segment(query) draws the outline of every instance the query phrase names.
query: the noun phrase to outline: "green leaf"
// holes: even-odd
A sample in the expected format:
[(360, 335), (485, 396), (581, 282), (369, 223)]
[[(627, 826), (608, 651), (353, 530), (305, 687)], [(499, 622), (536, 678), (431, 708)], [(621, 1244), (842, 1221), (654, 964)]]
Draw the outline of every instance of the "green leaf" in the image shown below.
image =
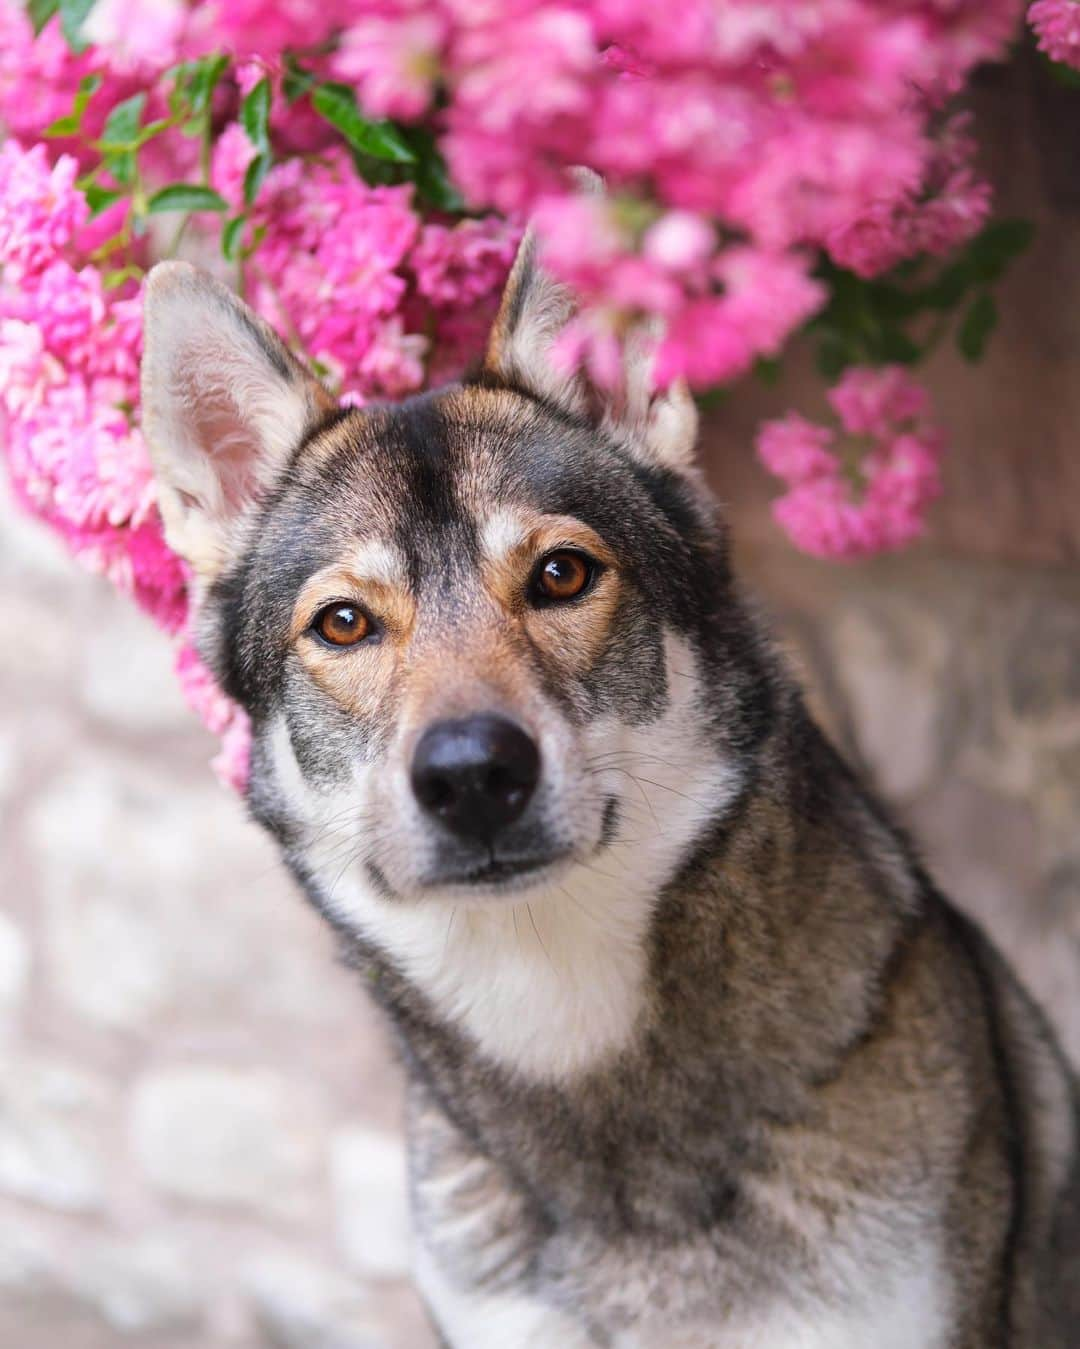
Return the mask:
[(978, 361), (983, 355), (989, 338), (998, 323), (998, 311), (996, 303), (991, 293), (983, 290), (975, 299), (965, 314), (957, 334), (957, 346), (965, 358), (972, 363)]
[(889, 326), (882, 331), (877, 346), (879, 356), (883, 361), (909, 365), (917, 363), (922, 353), (921, 348), (898, 327)]
[(135, 152), (139, 130), (139, 125), (147, 94), (141, 92), (118, 104), (112, 111), (106, 121), (98, 146), (102, 151), (104, 165), (120, 185), (128, 185), (134, 180), (136, 168)]
[(725, 405), (730, 399), (730, 389), (722, 385), (717, 385), (705, 390), (694, 393), (695, 402), (701, 412), (707, 414)]
[(135, 143), (137, 148), (141, 146), (174, 124), (171, 118), (162, 118), (146, 124), (138, 132)]
[(243, 215), (238, 215), (227, 221), (223, 229), (221, 243), (222, 254), (228, 260), (233, 261), (238, 257), (242, 242), (243, 230), (247, 222), (247, 217)]
[(1035, 229), (1032, 222), (1020, 219), (993, 221), (968, 246), (968, 258), (976, 276), (980, 281), (991, 282), (999, 279), (1011, 262), (1029, 247), (1034, 237)]
[(269, 154), (260, 154), (249, 164), (244, 178), (243, 191), (245, 205), (251, 206), (254, 202), (263, 183), (271, 165), (271, 158)]
[(782, 362), (777, 358), (759, 357), (754, 366), (754, 372), (758, 379), (768, 387), (772, 387), (779, 381), (782, 371)]
[(816, 355), (816, 362), (820, 374), (830, 382), (836, 379), (852, 362), (853, 358), (848, 343), (836, 336), (824, 336), (819, 344)]
[(1080, 89), (1080, 72), (1068, 65), (1061, 62), (1056, 62), (1044, 53), (1040, 53), (1040, 62), (1055, 82), (1067, 88)]
[(163, 188), (152, 195), (147, 206), (148, 214), (158, 214), (179, 211), (187, 212), (206, 211), (225, 212), (228, 208), (228, 204), (222, 196), (212, 189), (204, 186), (191, 184), (173, 184)]
[(207, 55), (194, 64), (186, 91), (193, 113), (200, 114), (206, 112), (209, 107), (215, 88), (230, 64), (228, 56), (219, 53)]
[(112, 289), (128, 281), (142, 276), (142, 270), (136, 265), (130, 264), (124, 267), (105, 273), (102, 280), (106, 289)]
[(315, 83), (315, 76), (300, 64), (292, 53), (287, 52), (284, 56), (284, 71), (282, 83), (282, 87), (287, 102), (291, 105), (310, 91)]
[(941, 272), (934, 282), (920, 292), (922, 302), (928, 307), (942, 312), (953, 309), (963, 298), (974, 281), (974, 269), (969, 258), (964, 257)]
[(399, 185), (406, 179), (407, 167), (378, 159), (362, 153), (350, 145), (348, 149), (358, 176), (370, 186), (394, 186)]
[(146, 92), (140, 92), (116, 105), (106, 120), (99, 145), (104, 150), (112, 148), (130, 150), (136, 142), (142, 113), (146, 100)]
[(135, 152), (128, 150), (106, 152), (103, 157), (103, 166), (110, 173), (117, 183), (128, 186), (134, 182), (136, 171), (136, 161)]
[(43, 133), (45, 137), (64, 137), (77, 135), (81, 127), (86, 108), (92, 96), (101, 85), (101, 75), (94, 74), (85, 77), (80, 81), (77, 92), (73, 100), (71, 113), (55, 120)]
[(103, 188), (95, 184), (89, 184), (85, 190), (85, 195), (90, 211), (91, 217), (96, 216), (126, 195), (122, 192), (112, 189)]
[(59, 9), (62, 29), (69, 46), (73, 52), (78, 53), (85, 51), (88, 45), (81, 37), (82, 26), (93, 8), (95, 0), (59, 0)]
[(389, 121), (373, 121), (363, 116), (358, 107), (353, 90), (346, 85), (335, 83), (324, 83), (312, 92), (312, 103), (318, 113), (339, 131), (354, 149), (378, 159), (400, 164), (413, 164), (417, 157), (399, 128)]
[(28, 0), (26, 11), (31, 23), (35, 37), (39, 35), (45, 26), (56, 13), (59, 7), (59, 0)]
[(270, 148), (269, 135), (269, 116), (271, 104), (271, 88), (269, 78), (264, 76), (252, 89), (244, 99), (241, 106), (241, 122), (247, 135), (260, 154), (267, 154)]
[(887, 282), (875, 282), (868, 285), (868, 295), (874, 312), (884, 321), (908, 319), (915, 315), (923, 305), (918, 292), (912, 292)]
[(449, 177), (447, 167), (431, 132), (423, 128), (415, 127), (406, 132), (409, 145), (413, 149), (418, 161), (412, 175), (420, 195), (427, 203), (437, 209), (455, 213), (463, 211), (465, 207), (464, 199)]

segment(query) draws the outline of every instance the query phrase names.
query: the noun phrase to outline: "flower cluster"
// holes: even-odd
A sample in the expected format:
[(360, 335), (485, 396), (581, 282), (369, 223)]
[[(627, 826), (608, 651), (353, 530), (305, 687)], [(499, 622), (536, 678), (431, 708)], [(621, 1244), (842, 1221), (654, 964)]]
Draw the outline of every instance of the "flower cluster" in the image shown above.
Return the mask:
[[(606, 387), (620, 383), (627, 334), (650, 334), (656, 386), (681, 378), (700, 390), (727, 383), (780, 354), (792, 333), (812, 325), (831, 369), (917, 358), (948, 329), (948, 312), (969, 305), (956, 330), (962, 351), (975, 359), (995, 319), (990, 287), (1026, 237), (1016, 223), (986, 226), (991, 194), (975, 170), (969, 124), (949, 106), (975, 64), (1005, 52), (1024, 0), (686, 0), (676, 20), (648, 0), (35, 0), (0, 0), (0, 427), (15, 493), (84, 559), (131, 593), (178, 642), (178, 675), (191, 704), (226, 741), (222, 773), (236, 783), (245, 775), (245, 725), (187, 643), (188, 575), (163, 540), (139, 418), (140, 287), (148, 266), (180, 251), (227, 276), (347, 403), (403, 395), (457, 376), (479, 354), (525, 219), (533, 217), (543, 260), (580, 298), (556, 356)], [(941, 440), (907, 375), (855, 368), (830, 395), (847, 438), (794, 417), (765, 429), (760, 453), (789, 486), (776, 515), (798, 546), (830, 556), (858, 556), (914, 538), (936, 489)], [(1076, 61), (1078, 0), (1037, 0), (1029, 12), (1045, 50)], [(898, 263), (941, 256), (910, 287)], [(600, 173), (608, 189), (598, 196), (577, 166)]]
[[(244, 177), (260, 150), (239, 120), (243, 95), (263, 79), (280, 87), (281, 71), (269, 60), (247, 61), (228, 74), (201, 53), (218, 45), (280, 57), (280, 44), (326, 19), (326, 6), (281, 6), (281, 31), (263, 23), (263, 5), (223, 4), (217, 17), (177, 3), (124, 6), (103, 0), (92, 10), (87, 34), (99, 44), (76, 53), (53, 19), (36, 38), (20, 5), (0, 0), (0, 118), (9, 134), (0, 151), (0, 430), (13, 490), (25, 506), (59, 533), (76, 556), (126, 591), (178, 642), (177, 672), (186, 698), (224, 745), (216, 766), (225, 780), (240, 787), (246, 774), (247, 728), (242, 712), (221, 696), (187, 638), (189, 575), (164, 539), (138, 414), (142, 276), (146, 265), (168, 249), (136, 214), (157, 188), (190, 175), (198, 156), (187, 126), (168, 126), (168, 92), (160, 86), (163, 65), (184, 57), (218, 74), (205, 120), (206, 182), (190, 205), (237, 211), (239, 263), (248, 301), (287, 336), (347, 402), (406, 395), (432, 379), (453, 378), (479, 354), (521, 231), (495, 215), (465, 218), (418, 209), (413, 185), (371, 185), (360, 178), (333, 127), (304, 108), (278, 108), (272, 132), (276, 161), (265, 173), (255, 203)], [(142, 128), (109, 131), (109, 114), (134, 97), (162, 128), (130, 161), (123, 160)], [(205, 256), (216, 215), (194, 214), (181, 220), (197, 256)], [(112, 158), (94, 153), (112, 134), (118, 141)]]
[(186, 579), (180, 560), (165, 546), (157, 519), (149, 463), (131, 413), (137, 402), (141, 312), (132, 286), (107, 291), (100, 270), (86, 261), (86, 235), (94, 235), (84, 195), (75, 188), (76, 162), (63, 155), (51, 166), (41, 144), (26, 152), (12, 139), (0, 148), (0, 386), (0, 413), (13, 486), (23, 501), (63, 536), (74, 553), (133, 594), (169, 632), (180, 631), (186, 616)]
[(940, 462), (944, 438), (931, 421), (928, 394), (899, 366), (872, 369), (852, 366), (828, 395), (843, 434), (794, 414), (761, 427), (756, 449), (763, 464), (787, 485), (788, 491), (773, 503), (774, 518), (802, 551), (824, 558), (861, 558), (909, 543), (922, 533), (926, 508), (940, 494)]
[(1029, 20), (1039, 39), (1039, 46), (1052, 60), (1064, 63), (1080, 70), (1080, 3), (1076, 0), (1036, 0), (1031, 4), (1028, 14)]
[[(810, 275), (817, 249), (868, 276), (918, 254), (947, 252), (977, 234), (989, 211), (989, 190), (972, 169), (973, 142), (939, 112), (976, 62), (1003, 53), (1022, 9), (1017, 0), (786, 0), (686, 1), (676, 21), (649, 0), (564, 0), (560, 3), (469, 4), (451, 0), (420, 6), (412, 0), (383, 0), (345, 35), (337, 59), (369, 109), (392, 117), (419, 118), (438, 96), (446, 102), (444, 147), (456, 181), (472, 201), (515, 214), (533, 213), (549, 265), (574, 284), (587, 306), (565, 345), (565, 358), (587, 363), (595, 379), (618, 379), (617, 340), (640, 318), (665, 320), (655, 372), (660, 384), (681, 375), (700, 389), (741, 375), (760, 356), (771, 356), (826, 298)], [(604, 202), (585, 198), (567, 168), (580, 162), (602, 173), (611, 194)]]

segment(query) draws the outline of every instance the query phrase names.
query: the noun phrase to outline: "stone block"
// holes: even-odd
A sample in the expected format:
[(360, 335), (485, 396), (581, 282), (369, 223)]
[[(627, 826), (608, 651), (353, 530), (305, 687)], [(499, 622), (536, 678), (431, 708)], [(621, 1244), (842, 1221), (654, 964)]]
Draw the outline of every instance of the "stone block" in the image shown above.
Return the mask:
[(145, 1178), (161, 1192), (200, 1204), (243, 1207), (269, 1216), (290, 1218), (304, 1215), (313, 1205), (317, 1180), (320, 1139), (310, 1106), (296, 1084), (268, 1071), (195, 1064), (150, 1072), (136, 1084), (131, 1105), (130, 1138), (132, 1152)]
[(390, 1279), (407, 1276), (411, 1263), (411, 1231), (408, 1207), (406, 1155), (401, 1137), (381, 1130), (353, 1127), (336, 1132), (331, 1145), (331, 1172), (339, 1245), (349, 1266), (367, 1278)]
[(11, 918), (0, 911), (0, 1025), (11, 1019), (20, 1007), (28, 985), (31, 960), (30, 945), (21, 927)]
[(276, 1254), (261, 1256), (248, 1263), (243, 1280), (258, 1325), (273, 1349), (388, 1349), (370, 1298), (363, 1286), (333, 1270), (294, 1256)]
[(827, 631), (835, 678), (846, 701), (857, 749), (880, 790), (891, 800), (905, 800), (930, 786), (946, 765), (951, 735), (946, 718), (946, 674), (950, 661), (950, 644), (941, 619), (908, 604), (893, 603), (850, 608)]
[(0, 1069), (0, 1191), (46, 1208), (77, 1213), (96, 1211), (104, 1205), (106, 1188), (102, 1138), (104, 1110), (109, 1096), (105, 1082), (65, 1063), (8, 1057)]

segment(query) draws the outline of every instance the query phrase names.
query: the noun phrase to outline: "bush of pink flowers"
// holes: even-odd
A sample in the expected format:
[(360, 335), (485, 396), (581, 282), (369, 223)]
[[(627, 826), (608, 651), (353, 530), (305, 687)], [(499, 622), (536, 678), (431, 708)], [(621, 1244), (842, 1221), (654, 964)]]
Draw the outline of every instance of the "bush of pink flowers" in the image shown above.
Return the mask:
[[(817, 426), (795, 415), (762, 428), (757, 453), (785, 486), (775, 518), (799, 548), (826, 557), (861, 557), (917, 538), (936, 492), (943, 437), (909, 368), (951, 329), (965, 354), (977, 358), (996, 319), (991, 286), (1028, 236), (1021, 222), (991, 222), (990, 186), (975, 171), (972, 127), (955, 103), (976, 64), (1002, 57), (1018, 32), (1023, 0), (685, 0), (677, 15), (650, 0), (31, 0), (0, 0), (0, 426), (13, 492), (81, 558), (125, 589), (177, 640), (177, 671), (190, 702), (225, 743), (218, 769), (238, 787), (247, 773), (244, 715), (221, 696), (187, 640), (188, 575), (163, 541), (139, 419), (140, 285), (151, 262), (180, 251), (220, 269), (347, 402), (401, 396), (459, 375), (478, 355), (526, 217), (534, 219), (544, 260), (581, 298), (557, 356), (601, 385), (619, 382), (621, 340), (640, 324), (655, 334), (654, 379), (710, 390), (770, 364), (799, 330), (816, 342), (838, 426)], [(1056, 60), (1080, 61), (1080, 2), (1036, 0), (1030, 15), (1043, 49)], [(608, 191), (594, 196), (572, 169), (582, 163), (602, 174)]]

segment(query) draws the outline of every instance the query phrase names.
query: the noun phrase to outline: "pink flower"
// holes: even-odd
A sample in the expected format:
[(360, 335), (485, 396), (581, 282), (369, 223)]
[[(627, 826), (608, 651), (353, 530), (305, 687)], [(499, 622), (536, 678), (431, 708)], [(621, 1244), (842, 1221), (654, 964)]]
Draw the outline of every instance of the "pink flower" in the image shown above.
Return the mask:
[(1039, 39), (1038, 47), (1052, 59), (1080, 69), (1080, 5), (1074, 0), (1034, 0), (1028, 11), (1028, 20)]
[(862, 456), (845, 470), (834, 431), (792, 414), (780, 421), (766, 423), (758, 433), (757, 452), (764, 465), (788, 484), (789, 490), (773, 503), (773, 516), (800, 550), (825, 558), (854, 558), (903, 547), (923, 534), (927, 509), (940, 493), (940, 464), (945, 442), (939, 430), (930, 423), (929, 397), (900, 367), (877, 370), (852, 368), (828, 395), (847, 434), (871, 439), (871, 448), (864, 452), (857, 442), (846, 447), (846, 454)]
[(690, 300), (673, 315), (658, 352), (653, 379), (662, 388), (681, 375), (698, 387), (725, 382), (745, 373), (759, 355), (774, 355), (789, 335), (819, 308), (824, 298), (824, 289), (807, 275), (807, 261), (795, 254), (775, 254), (745, 247), (729, 249), (718, 258), (715, 269), (725, 288), (722, 294)]
[(76, 161), (66, 154), (50, 166), (44, 143), (24, 151), (15, 140), (8, 140), (0, 149), (0, 263), (19, 274), (43, 268), (69, 243), (88, 218), (89, 213), (84, 196), (73, 186), (79, 170)]
[(783, 419), (766, 423), (762, 427), (757, 440), (757, 453), (767, 469), (793, 486), (825, 476), (835, 476), (839, 468), (839, 461), (830, 449), (836, 436), (831, 428), (814, 424), (793, 413)]
[(221, 735), (234, 718), (236, 705), (221, 691), (213, 675), (192, 644), (186, 643), (179, 648), (176, 654), (174, 666), (182, 692), (189, 705), (212, 733)]
[(250, 776), (250, 761), (252, 744), (250, 722), (242, 708), (237, 707), (235, 717), (223, 731), (221, 750), (211, 761), (211, 767), (223, 785), (241, 795), (246, 792)]
[(268, 54), (275, 55), (288, 48), (316, 47), (347, 24), (353, 6), (346, 0), (212, 0), (196, 7), (195, 21), (201, 25), (209, 43), (220, 45), (243, 56)]
[(210, 176), (211, 186), (222, 195), (233, 209), (240, 209), (243, 204), (243, 189), (246, 172), (251, 162), (257, 156), (257, 150), (239, 123), (230, 123), (216, 140), (212, 154)]
[(82, 362), (89, 360), (100, 338), (99, 332), (106, 314), (106, 305), (102, 290), (100, 273), (92, 266), (76, 271), (65, 261), (58, 259), (47, 266), (37, 279), (34, 289), (24, 296), (24, 312), (37, 323), (51, 352), (63, 361)]
[(241, 707), (222, 693), (211, 672), (198, 655), (193, 645), (187, 643), (180, 647), (176, 655), (175, 667), (183, 695), (191, 708), (213, 734), (222, 737), (222, 750), (211, 763), (222, 783), (241, 794), (246, 790), (250, 769), (251, 732), (248, 717)]
[(84, 40), (106, 49), (111, 66), (120, 71), (158, 70), (171, 64), (177, 59), (187, 24), (187, 7), (181, 0), (96, 0), (82, 28)]
[(409, 258), (409, 265), (415, 276), (418, 292), (438, 308), (460, 307), (464, 309), (483, 299), (499, 295), (515, 255), (520, 230), (493, 216), (483, 218), (461, 220), (452, 227), (436, 223), (424, 226)]
[(183, 563), (165, 542), (160, 521), (156, 516), (122, 535), (110, 534), (108, 539), (120, 541), (121, 545), (106, 571), (115, 584), (129, 591), (138, 604), (168, 633), (175, 634), (183, 628), (189, 616), (188, 572)]
[(625, 378), (622, 346), (619, 331), (619, 316), (617, 311), (605, 311), (594, 308), (569, 322), (559, 335), (553, 350), (553, 359), (557, 366), (568, 373), (581, 369), (598, 388), (614, 391), (621, 389)]
[(442, 48), (448, 29), (447, 19), (433, 8), (415, 8), (393, 18), (370, 16), (353, 23), (344, 31), (330, 62), (331, 71), (337, 79), (357, 86), (361, 104), (372, 115), (412, 120), (418, 118), (430, 104), (440, 66)]
[(642, 241), (642, 251), (645, 258), (673, 273), (693, 273), (704, 265), (715, 249), (716, 241), (714, 228), (699, 216), (687, 211), (670, 211), (647, 229)]
[(12, 318), (1, 318), (0, 323), (0, 401), (6, 414), (5, 421), (27, 415), (42, 404), (50, 387), (64, 383), (64, 371), (59, 362), (46, 351), (45, 340), (40, 328), (34, 323)]
[(880, 368), (850, 367), (829, 393), (828, 397), (844, 428), (850, 434), (883, 437), (896, 427), (903, 427), (925, 417), (929, 412), (929, 398), (925, 388), (914, 381), (903, 367), (893, 365)]
[(970, 135), (968, 116), (960, 115), (950, 119), (939, 134), (926, 166), (919, 196), (909, 193), (898, 200), (874, 203), (865, 213), (832, 231), (825, 242), (833, 259), (864, 277), (873, 277), (920, 253), (943, 254), (969, 240), (983, 227), (991, 211), (991, 187), (976, 175), (973, 165), (976, 147)]
[(813, 556), (836, 560), (867, 556), (877, 551), (876, 541), (864, 515), (854, 503), (849, 485), (836, 475), (797, 485), (773, 504), (773, 516), (798, 549)]
[(77, 57), (73, 55), (57, 19), (48, 23), (35, 40), (25, 6), (16, 0), (0, 0), (0, 119), (7, 134), (29, 141), (36, 139), (51, 122), (69, 112), (81, 78), (97, 66), (92, 53)]

